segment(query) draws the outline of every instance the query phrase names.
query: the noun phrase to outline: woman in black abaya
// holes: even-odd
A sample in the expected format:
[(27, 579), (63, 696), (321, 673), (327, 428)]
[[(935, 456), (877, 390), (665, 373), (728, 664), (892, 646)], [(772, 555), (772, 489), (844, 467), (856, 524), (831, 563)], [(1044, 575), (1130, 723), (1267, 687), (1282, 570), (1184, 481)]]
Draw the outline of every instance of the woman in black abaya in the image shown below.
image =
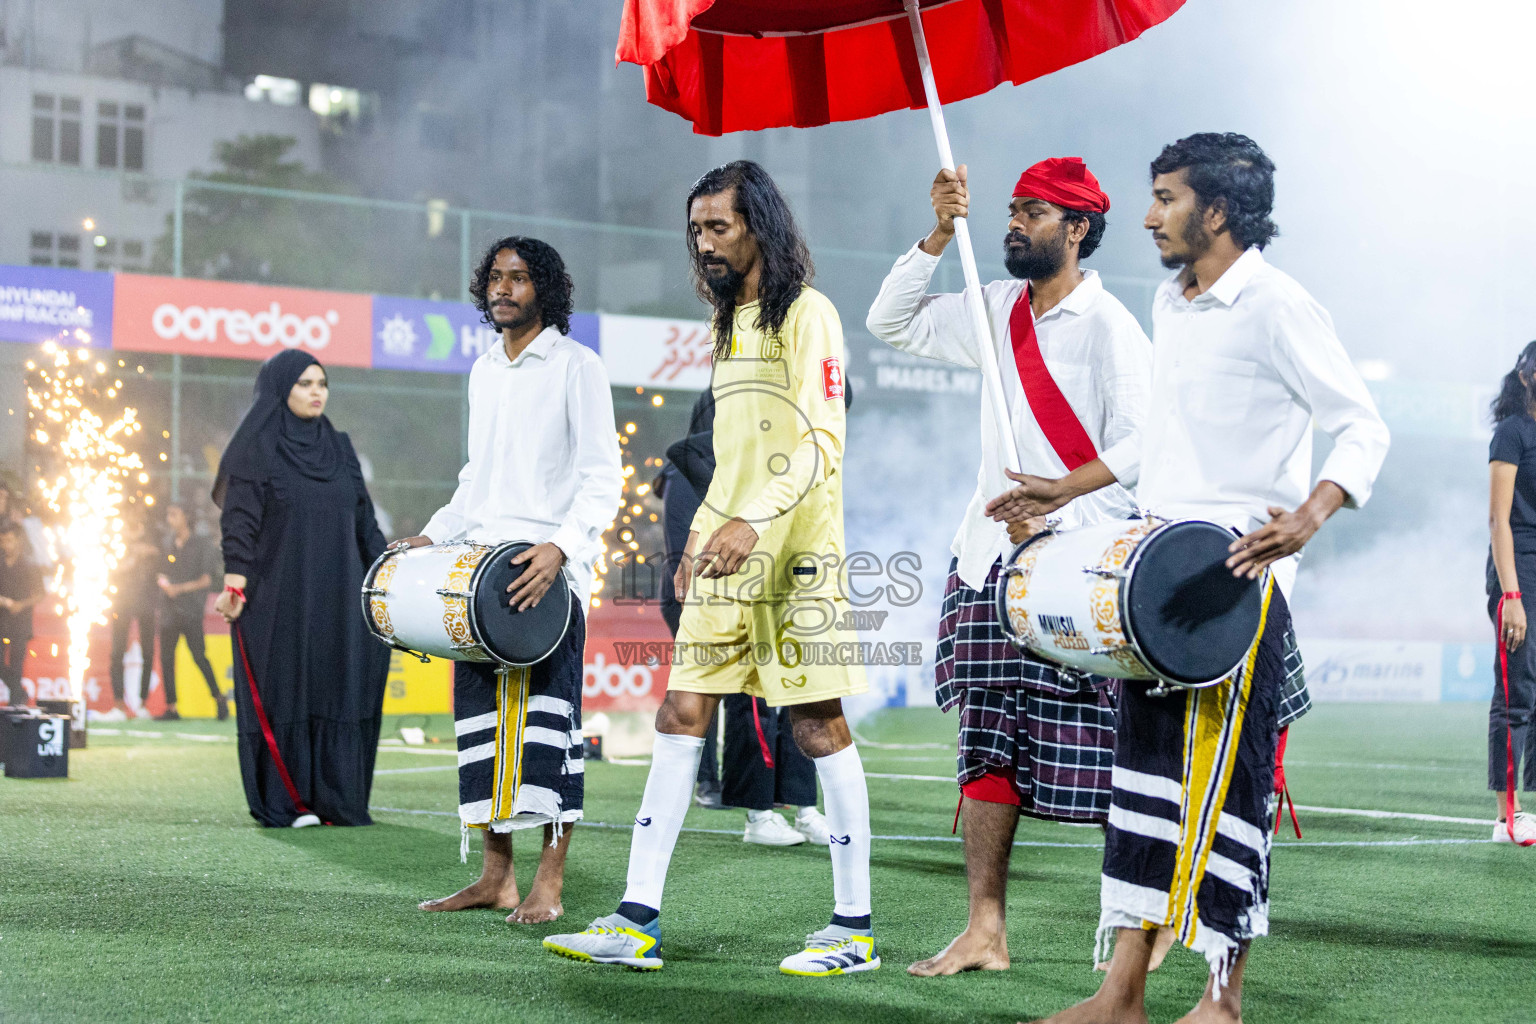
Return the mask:
[(366, 825), (390, 651), (367, 631), (358, 600), (365, 571), (385, 546), (351, 441), (323, 416), (328, 390), (324, 368), (308, 353), (289, 349), (268, 360), (258, 373), (254, 401), (222, 456), (213, 492), (221, 517), (225, 588), (215, 607), (231, 622), (240, 765), (251, 814), (264, 826)]

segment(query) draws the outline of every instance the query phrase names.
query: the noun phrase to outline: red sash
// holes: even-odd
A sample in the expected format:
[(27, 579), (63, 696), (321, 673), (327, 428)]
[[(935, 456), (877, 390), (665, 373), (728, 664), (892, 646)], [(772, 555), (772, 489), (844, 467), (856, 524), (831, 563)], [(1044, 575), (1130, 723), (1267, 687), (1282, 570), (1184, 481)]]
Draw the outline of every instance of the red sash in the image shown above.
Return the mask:
[(1099, 457), (1095, 446), (1048, 370), (1039, 347), (1030, 300), (1030, 288), (1026, 285), (1015, 304), (1010, 317), (1010, 337), (1018, 374), (1029, 407), (1046, 438), (1069, 472)]

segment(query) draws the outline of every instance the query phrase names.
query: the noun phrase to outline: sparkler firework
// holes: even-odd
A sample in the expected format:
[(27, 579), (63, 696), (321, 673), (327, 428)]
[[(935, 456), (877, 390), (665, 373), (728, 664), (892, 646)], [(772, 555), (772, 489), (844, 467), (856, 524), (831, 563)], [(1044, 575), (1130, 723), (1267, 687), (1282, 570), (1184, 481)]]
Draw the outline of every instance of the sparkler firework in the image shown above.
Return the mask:
[(47, 533), (57, 565), (53, 589), (68, 630), (67, 663), (71, 697), (78, 707), (84, 699), (84, 679), (89, 665), (89, 634), (93, 625), (105, 625), (115, 589), (109, 580), (125, 553), (122, 507), (126, 481), (148, 482), (140, 456), (126, 449), (123, 442), (143, 429), (134, 409), (117, 406), (123, 383), (98, 353), (86, 348), (73, 350), (51, 341), (43, 346), (40, 363), (29, 362), (28, 394), (32, 439), (54, 456), (36, 482), (44, 504), (54, 515)]

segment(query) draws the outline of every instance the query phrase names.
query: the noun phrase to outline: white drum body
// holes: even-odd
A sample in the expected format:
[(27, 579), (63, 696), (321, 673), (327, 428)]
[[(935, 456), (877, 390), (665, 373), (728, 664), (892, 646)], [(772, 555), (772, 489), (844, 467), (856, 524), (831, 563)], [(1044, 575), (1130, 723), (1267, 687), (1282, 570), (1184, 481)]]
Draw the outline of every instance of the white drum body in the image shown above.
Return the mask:
[(1000, 626), (1013, 642), (1040, 658), (1076, 670), (1112, 678), (1152, 681), (1186, 687), (1211, 686), (1238, 668), (1256, 638), (1261, 620), (1259, 583), (1234, 579), (1223, 563), (1233, 533), (1206, 521), (1145, 518), (1101, 523), (1068, 531), (1041, 533), (1017, 547), (1000, 572), (997, 601)]
[(520, 613), (508, 608), (505, 586), (522, 570), (510, 568), (510, 559), (531, 545), (515, 542), (494, 546), (466, 542), (386, 550), (366, 574), (361, 596), (364, 619), (375, 636), (387, 644), (410, 653), (453, 660), (518, 665), (533, 664), (548, 656), (563, 639), (571, 613), (571, 594), (561, 574), (536, 608)]

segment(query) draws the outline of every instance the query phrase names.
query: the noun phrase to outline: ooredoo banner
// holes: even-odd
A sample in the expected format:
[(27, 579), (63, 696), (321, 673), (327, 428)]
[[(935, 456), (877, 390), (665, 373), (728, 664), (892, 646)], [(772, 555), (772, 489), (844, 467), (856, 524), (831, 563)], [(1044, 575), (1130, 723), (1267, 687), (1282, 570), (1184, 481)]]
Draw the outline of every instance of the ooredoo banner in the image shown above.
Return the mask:
[(288, 347), (310, 352), (324, 364), (368, 367), (371, 363), (371, 296), (238, 283), (117, 273), (113, 314), (113, 346), (119, 349), (262, 360)]

